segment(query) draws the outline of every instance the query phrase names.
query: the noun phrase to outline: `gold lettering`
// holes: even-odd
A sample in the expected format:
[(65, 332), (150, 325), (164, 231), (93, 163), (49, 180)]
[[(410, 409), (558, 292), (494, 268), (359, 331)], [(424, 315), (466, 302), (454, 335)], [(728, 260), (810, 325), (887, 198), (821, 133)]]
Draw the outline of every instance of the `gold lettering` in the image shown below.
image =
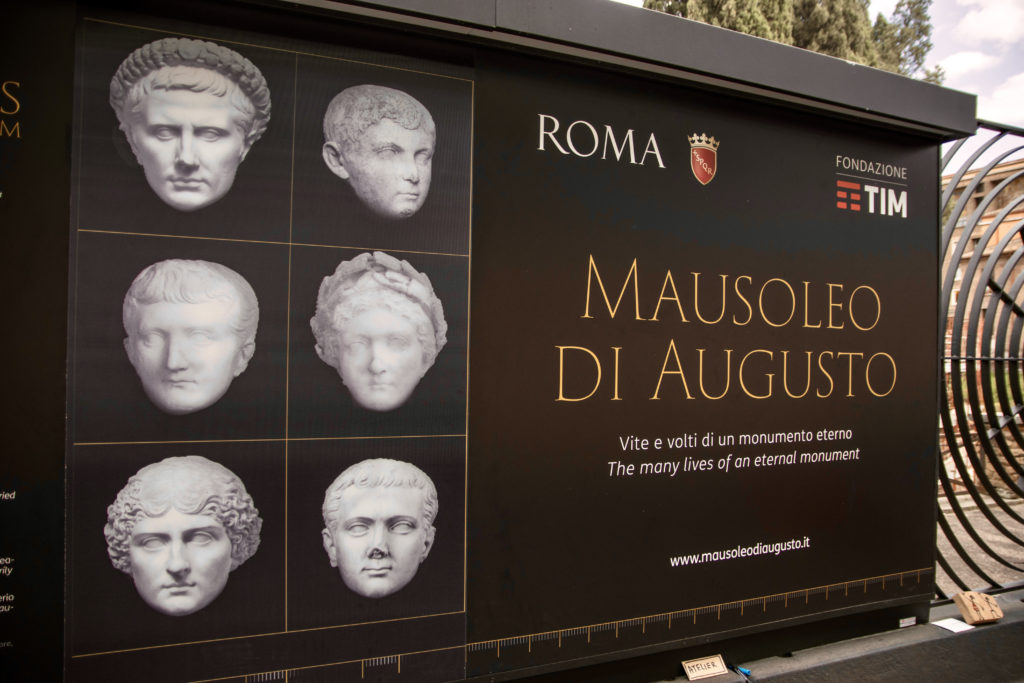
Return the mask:
[(635, 316), (635, 320), (646, 320), (639, 315), (639, 302), (637, 268), (637, 259), (634, 258), (630, 269), (614, 307), (612, 306), (605, 289), (592, 254), (589, 257), (585, 311), (582, 318), (593, 318), (590, 314), (591, 287), (592, 275), (596, 278), (599, 289), (613, 320), (631, 281), (633, 285)]
[(852, 369), (853, 365), (852, 361), (855, 356), (862, 358), (864, 354), (859, 352), (838, 352), (836, 357), (848, 356), (848, 390), (847, 397), (853, 397), (854, 395), (852, 388)]
[(821, 327), (821, 321), (819, 321), (814, 325), (809, 324), (808, 317), (810, 305), (809, 304), (809, 287), (810, 283), (807, 281), (803, 281), (804, 289), (804, 322), (803, 327), (805, 328), (816, 329)]
[[(650, 320), (657, 321), (662, 301), (675, 301), (680, 315), (681, 322), (688, 322), (683, 311), (673, 278), (670, 270), (667, 270), (664, 282), (654, 313)], [(668, 288), (671, 288), (672, 296), (666, 296), (665, 293)]]
[[(880, 319), (881, 307), (880, 297), (876, 290), (866, 285), (861, 285), (854, 290), (851, 294), (848, 305), (849, 309), (848, 314), (853, 325), (858, 329), (862, 331), (866, 331), (871, 329), (876, 326)], [(853, 310), (853, 306), (854, 298), (860, 290), (867, 290), (873, 295), (876, 305), (876, 315), (874, 320), (869, 326), (863, 326), (858, 323)]]
[(836, 288), (841, 292), (843, 288), (842, 284), (825, 283), (828, 289), (828, 329), (842, 329), (844, 326), (842, 322), (837, 326), (833, 324), (833, 308), (838, 308), (841, 310), (843, 305), (841, 301), (838, 303), (834, 303), (833, 293), (833, 289)]
[(742, 326), (749, 324), (752, 319), (752, 307), (748, 299), (740, 292), (739, 285), (740, 281), (745, 279), (749, 285), (752, 281), (752, 277), (744, 275), (736, 278), (734, 282), (734, 289), (737, 295), (747, 308), (748, 314), (747, 319), (742, 323), (738, 321), (734, 314), (733, 318), (734, 325)]
[(0, 119), (0, 137), (6, 136), (20, 139), (20, 121), (14, 123), (13, 127), (9, 127), (5, 120)]
[(713, 400), (718, 400), (723, 398), (729, 391), (731, 375), (731, 357), (732, 349), (725, 349), (726, 360), (725, 377), (726, 375), (725, 387), (720, 395), (716, 396), (712, 396), (708, 394), (704, 386), (703, 378), (704, 374), (704, 355), (705, 349), (697, 349), (699, 357), (699, 388), (704, 397)]
[(0, 90), (13, 104), (14, 108), (10, 110), (6, 109), (4, 106), (0, 106), (0, 115), (12, 116), (18, 113), (20, 109), (20, 101), (13, 95), (9, 89), (10, 86), (20, 87), (20, 82), (14, 81), (4, 81), (0, 86)]
[[(674, 340), (671, 340), (669, 345), (655, 391), (650, 400), (660, 400), (659, 393), (663, 378), (667, 374), (678, 374), (682, 382), (684, 391), (687, 399), (694, 399), (689, 391), (685, 376), (675, 347)], [(676, 369), (671, 371), (666, 370), (670, 356), (674, 361)]]
[(768, 379), (768, 391), (764, 394), (755, 394), (750, 392), (746, 385), (744, 378), (744, 368), (745, 364), (750, 357), (755, 354), (766, 354), (769, 361), (773, 359), (773, 352), (763, 349), (756, 349), (747, 353), (744, 357), (739, 366), (738, 373), (738, 377), (741, 388), (747, 396), (757, 399), (763, 399), (771, 397), (773, 380), (774, 373), (766, 373), (765, 375)]
[(825, 351), (818, 355), (818, 366), (829, 383), (829, 387), (828, 392), (823, 394), (820, 389), (816, 390), (816, 395), (820, 398), (825, 398), (831, 395), (834, 389), (834, 383), (832, 377), (826, 368), (822, 364), (823, 357), (827, 354), (830, 358), (835, 356), (831, 351)]
[(784, 389), (787, 395), (793, 398), (803, 398), (809, 391), (811, 380), (811, 363), (812, 351), (806, 351), (807, 360), (806, 383), (803, 393), (796, 395), (791, 392), (788, 387), (788, 350), (781, 351), (782, 357), (782, 369)]
[(695, 312), (698, 319), (705, 324), (716, 324), (724, 318), (725, 308), (725, 296), (727, 277), (725, 274), (720, 275), (722, 283), (721, 309), (718, 318), (712, 321), (707, 320), (701, 315), (699, 305), (699, 282), (700, 272), (693, 272), (694, 280), (694, 298)]
[[(559, 351), (559, 382), (558, 397), (555, 401), (566, 401), (573, 402), (586, 400), (593, 396), (600, 385), (601, 379), (601, 365), (597, 355), (585, 347), (573, 346), (555, 346)], [(597, 378), (590, 393), (585, 396), (578, 398), (569, 398), (564, 395), (563, 381), (564, 379), (564, 351), (568, 349), (582, 351), (590, 356), (594, 361), (597, 371)]]
[[(895, 361), (889, 354), (882, 352), (878, 352), (870, 357), (867, 362), (865, 372), (865, 380), (870, 393), (877, 397), (883, 397), (889, 395), (895, 387), (896, 377), (897, 374)], [(871, 363), (879, 356), (883, 356), (887, 358), (892, 369), (892, 382), (889, 388), (883, 393), (879, 393), (874, 390), (871, 384), (870, 377)]]
[[(759, 296), (759, 309), (761, 316), (766, 323), (773, 327), (782, 327), (789, 323), (795, 314), (796, 303), (794, 291), (787, 281), (779, 278), (772, 278), (765, 282), (760, 291)], [(770, 320), (763, 307), (763, 299), (765, 291), (769, 284), (776, 282), (783, 284), (788, 291), (791, 299), (791, 310), (789, 315), (786, 320), (780, 323), (776, 323)]]
[(622, 400), (619, 395), (619, 353), (623, 347), (612, 347), (614, 354), (614, 371), (613, 394), (612, 400)]

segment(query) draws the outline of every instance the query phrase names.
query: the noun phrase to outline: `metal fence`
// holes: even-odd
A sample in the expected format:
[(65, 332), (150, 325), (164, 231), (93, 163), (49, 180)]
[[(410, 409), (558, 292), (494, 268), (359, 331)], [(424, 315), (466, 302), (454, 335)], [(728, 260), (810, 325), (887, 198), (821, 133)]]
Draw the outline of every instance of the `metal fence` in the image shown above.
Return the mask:
[(978, 134), (950, 145), (942, 156), (943, 187), (941, 197), (942, 224), (940, 250), (943, 259), (940, 312), (943, 319), (943, 362), (941, 367), (940, 442), (937, 599), (942, 600), (960, 590), (1001, 591), (1024, 586), (1024, 330), (1024, 129), (981, 121)]

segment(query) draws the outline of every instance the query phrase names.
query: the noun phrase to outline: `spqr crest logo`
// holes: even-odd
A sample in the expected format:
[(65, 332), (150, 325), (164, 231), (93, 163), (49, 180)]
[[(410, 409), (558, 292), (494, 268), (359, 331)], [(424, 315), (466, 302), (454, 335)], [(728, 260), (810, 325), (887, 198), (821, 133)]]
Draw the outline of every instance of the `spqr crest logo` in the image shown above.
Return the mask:
[(698, 181), (703, 185), (707, 185), (715, 176), (717, 169), (717, 150), (720, 144), (713, 136), (709, 138), (706, 134), (702, 133), (698, 136), (696, 133), (688, 137), (691, 148), (690, 155), (690, 164), (691, 170)]

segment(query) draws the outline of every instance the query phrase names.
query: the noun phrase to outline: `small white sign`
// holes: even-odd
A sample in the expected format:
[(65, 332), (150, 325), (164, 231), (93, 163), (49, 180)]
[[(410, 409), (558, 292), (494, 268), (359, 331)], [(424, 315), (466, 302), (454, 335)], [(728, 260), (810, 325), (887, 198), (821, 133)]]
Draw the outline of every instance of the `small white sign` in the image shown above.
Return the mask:
[(682, 662), (684, 672), (688, 680), (693, 681), (729, 673), (720, 653), (712, 656)]
[(916, 616), (908, 616), (900, 619), (899, 624), (899, 628), (904, 628), (916, 625), (917, 621)]
[(934, 625), (953, 632), (957, 632), (966, 631), (975, 628), (975, 627), (955, 618), (947, 618), (934, 622), (930, 622)]

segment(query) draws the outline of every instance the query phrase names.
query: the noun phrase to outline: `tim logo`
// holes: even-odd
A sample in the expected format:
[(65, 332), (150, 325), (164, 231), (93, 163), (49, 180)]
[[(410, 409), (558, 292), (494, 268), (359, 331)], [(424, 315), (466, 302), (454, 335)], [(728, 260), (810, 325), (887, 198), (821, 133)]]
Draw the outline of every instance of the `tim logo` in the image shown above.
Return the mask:
[(907, 217), (907, 194), (905, 190), (896, 191), (890, 188), (842, 180), (836, 180), (836, 205), (837, 209), (889, 216)]

